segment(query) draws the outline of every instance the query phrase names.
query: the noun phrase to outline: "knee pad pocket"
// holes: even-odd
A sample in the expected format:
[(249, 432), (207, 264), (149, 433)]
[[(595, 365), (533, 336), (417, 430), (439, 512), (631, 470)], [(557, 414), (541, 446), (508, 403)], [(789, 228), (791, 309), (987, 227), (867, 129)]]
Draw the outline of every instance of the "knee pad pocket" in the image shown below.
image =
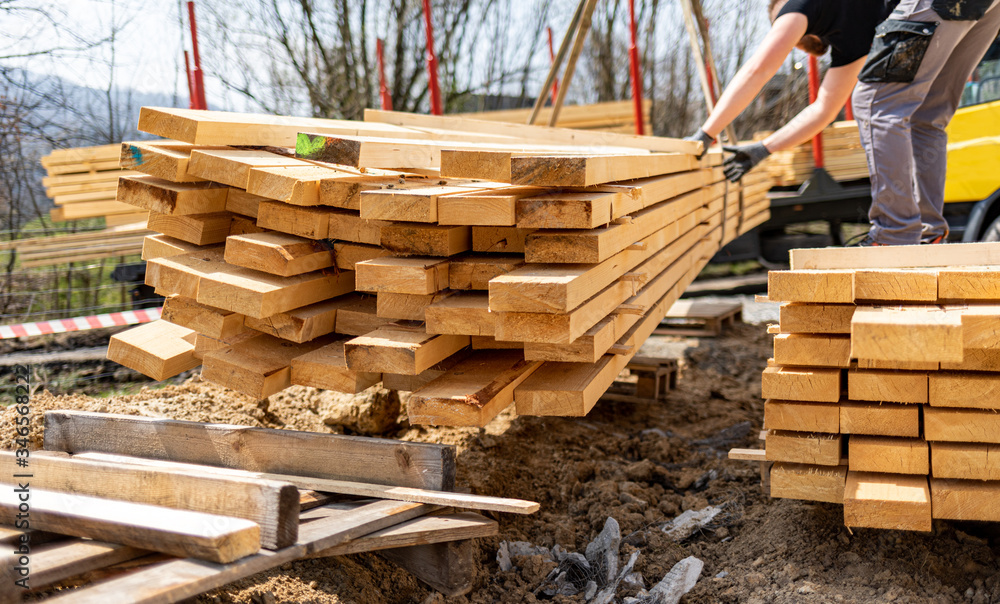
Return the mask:
[(918, 71), (938, 24), (931, 22), (908, 21), (891, 19), (885, 21), (877, 27), (874, 42), (865, 65), (859, 76), (860, 82), (871, 83), (899, 82), (908, 83), (913, 81)]

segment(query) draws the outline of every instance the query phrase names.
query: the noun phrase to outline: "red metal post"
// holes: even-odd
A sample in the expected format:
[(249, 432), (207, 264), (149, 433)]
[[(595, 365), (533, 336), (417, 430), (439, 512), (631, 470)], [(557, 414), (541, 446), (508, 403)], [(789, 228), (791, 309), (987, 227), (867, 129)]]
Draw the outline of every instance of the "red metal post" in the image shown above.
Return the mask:
[[(810, 105), (817, 100), (820, 83), (819, 76), (819, 68), (817, 58), (813, 55), (809, 55), (808, 69), (809, 85), (809, 97)], [(825, 165), (822, 142), (822, 134), (818, 133), (814, 138), (812, 142), (812, 147), (815, 167), (822, 169)]]
[(429, 83), (431, 102), (431, 113), (434, 115), (443, 115), (438, 77), (438, 73), (436, 56), (434, 52), (434, 44), (433, 29), (430, 0), (423, 0), (426, 33), (427, 53), (427, 65), (429, 77)]
[[(553, 48), (553, 36), (551, 27), (547, 27), (548, 37), (548, 42), (550, 57), (550, 63), (555, 63), (555, 56)], [(555, 103), (555, 101), (558, 96), (559, 81), (557, 77), (553, 79), (551, 98), (552, 103)]]
[[(705, 64), (705, 68), (708, 86), (713, 107), (717, 104), (717, 96), (713, 74), (713, 70), (710, 61), (710, 57), (706, 57)], [(704, 19), (705, 29), (706, 35), (709, 30), (709, 23), (708, 19)]]
[(635, 116), (636, 132), (639, 135), (644, 135), (644, 125), (642, 91), (642, 84), (636, 38), (635, 5), (634, 0), (630, 0), (629, 5), (630, 30), (631, 40), (629, 49), (630, 69)]
[(187, 4), (189, 16), (189, 23), (191, 31), (192, 41), (192, 49), (194, 68), (192, 73), (195, 86), (195, 96), (197, 100), (197, 104), (196, 109), (207, 110), (208, 106), (206, 101), (203, 74), (201, 67), (198, 43), (197, 30), (194, 1), (189, 0)]
[(191, 71), (188, 51), (186, 49), (183, 53), (185, 63), (186, 79), (189, 91), (189, 109), (195, 109), (196, 102), (195, 87)]
[(384, 64), (384, 58), (383, 53), (384, 43), (382, 39), (377, 39), (377, 57), (379, 73), (379, 87), (381, 107), (383, 110), (392, 111), (392, 99), (388, 89), (385, 77)]

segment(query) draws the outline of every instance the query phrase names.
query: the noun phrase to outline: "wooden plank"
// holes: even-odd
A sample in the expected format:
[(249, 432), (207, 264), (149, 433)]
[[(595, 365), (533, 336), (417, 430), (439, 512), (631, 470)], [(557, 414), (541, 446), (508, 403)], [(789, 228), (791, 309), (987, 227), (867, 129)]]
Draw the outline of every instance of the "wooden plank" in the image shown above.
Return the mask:
[[(1000, 300), (1000, 274), (994, 265), (986, 267), (957, 267), (940, 269), (938, 277), (939, 297), (943, 300), (954, 300), (959, 302), (976, 301), (995, 301)], [(979, 258), (975, 263), (981, 264), (985, 262)]]
[(243, 316), (237, 313), (200, 304), (192, 299), (177, 295), (166, 298), (162, 312), (162, 319), (215, 339), (228, 339), (246, 332)]
[(204, 179), (242, 189), (248, 190), (250, 171), (255, 168), (287, 166), (309, 166), (309, 163), (298, 159), (262, 150), (224, 149), (194, 149), (191, 154), (188, 169), (190, 174)]
[[(80, 539), (65, 539), (58, 542), (36, 545), (32, 542), (30, 577), (29, 583), (33, 590), (58, 583), (70, 578), (148, 555), (150, 551), (113, 543)], [(19, 598), (14, 602), (20, 602)]]
[(456, 597), (466, 595), (474, 589), (477, 572), (475, 550), (472, 541), (461, 541), (436, 544), (423, 544), (405, 548), (384, 550), (380, 554), (388, 560), (406, 570), (423, 582), (447, 597)]
[(472, 229), (473, 251), (478, 253), (517, 254), (525, 254), (526, 238), (535, 231), (531, 230), (519, 229), (515, 227), (492, 227), (474, 226)]
[(495, 313), (491, 312), (487, 293), (471, 292), (463, 292), (454, 294), (434, 302), (426, 307), (424, 314), (426, 322), (427, 333), (434, 334), (446, 334), (476, 336), (493, 336), (495, 332)]
[(924, 404), (928, 402), (929, 384), (928, 372), (908, 372), (892, 370), (850, 370), (848, 374), (848, 396), (851, 400), (862, 401), (907, 403)]
[(392, 322), (388, 319), (377, 317), (377, 301), (375, 297), (356, 294), (351, 294), (334, 299), (333, 302), (338, 302), (335, 329), (338, 334), (357, 336), (364, 335)]
[(1000, 349), (1000, 307), (995, 305), (977, 305), (958, 309), (962, 318), (963, 345), (964, 349)]
[(915, 405), (880, 403), (876, 404), (847, 401), (840, 403), (840, 432), (845, 434), (875, 435), (905, 437), (917, 437), (921, 435), (921, 406)]
[(382, 377), (380, 373), (366, 373), (348, 369), (343, 340), (338, 340), (309, 352), (291, 359), (290, 366), (290, 384), (307, 386), (351, 394), (359, 393), (381, 382)]
[(445, 257), (453, 256), (472, 249), (471, 227), (465, 226), (424, 225), (413, 223), (391, 223), (382, 227), (379, 242), (384, 248), (395, 254), (402, 256), (419, 255)]
[(846, 368), (850, 366), (851, 354), (851, 340), (850, 336), (834, 335), (790, 334), (778, 334), (774, 339), (774, 360), (779, 365), (795, 365)]
[(202, 278), (228, 266), (224, 260), (224, 249), (220, 246), (204, 247), (196, 251), (147, 261), (145, 283), (154, 287), (161, 295), (176, 294), (196, 300)]
[(840, 248), (800, 249), (792, 250), (790, 255), (792, 270), (809, 269), (851, 269), (878, 268), (945, 267), (967, 265), (989, 265), (1000, 264), (1000, 246), (994, 243), (965, 243), (948, 245), (948, 249), (937, 250), (912, 246), (888, 246), (884, 248)]
[(491, 280), (516, 270), (524, 265), (523, 256), (494, 254), (468, 254), (451, 258), (449, 264), (449, 288), (453, 290), (488, 290)]
[[(260, 530), (256, 523), (232, 517), (79, 495), (71, 495), (35, 488), (31, 488), (31, 521), (33, 527), (69, 535), (119, 543), (142, 549), (149, 549), (175, 555), (222, 563), (228, 563), (255, 553), (260, 550)], [(20, 502), (13, 489), (0, 490), (0, 521), (6, 524), (14, 524)]]
[(840, 406), (835, 403), (824, 403), (770, 400), (766, 400), (764, 407), (764, 424), (768, 430), (783, 430), (840, 434)]
[(455, 293), (448, 290), (444, 290), (433, 294), (403, 294), (382, 292), (377, 294), (377, 309), (376, 313), (378, 317), (388, 322), (393, 320), (416, 321), (424, 321), (426, 309), (436, 302), (447, 298)]
[(175, 183), (150, 176), (121, 177), (117, 189), (116, 200), (142, 209), (161, 214), (178, 215), (192, 215), (225, 212), (229, 188), (211, 183)]
[(514, 402), (514, 390), (540, 366), (540, 362), (524, 361), (521, 351), (489, 351), (475, 353), (446, 373), (412, 394), (407, 405), (407, 411), (410, 423), (453, 426), (485, 426), (499, 413)]
[(925, 406), (923, 410), (924, 426), (924, 436), (929, 441), (938, 441), (972, 443), (1000, 443), (1000, 416), (991, 410), (957, 409)]
[(1000, 446), (994, 444), (954, 442), (930, 442), (931, 475), (935, 478), (963, 479), (985, 481), (991, 481), (1000, 480)]
[(336, 324), (337, 310), (343, 306), (343, 301), (339, 297), (316, 303), (282, 313), (275, 314), (261, 319), (246, 316), (244, 320), (246, 327), (281, 339), (297, 343), (307, 342), (334, 332)]
[(462, 541), (493, 536), (499, 533), (498, 523), (473, 512), (459, 512), (455, 513), (425, 516), (374, 532), (357, 539), (311, 555), (308, 558), (315, 558), (335, 556), (454, 541)]
[(346, 347), (348, 366), (354, 370), (376, 373), (388, 373), (416, 375), (462, 349), (470, 344), (468, 336), (426, 334), (423, 328), (417, 328), (396, 324), (381, 327), (375, 331), (347, 342)]
[(819, 402), (839, 402), (841, 397), (841, 369), (817, 368), (766, 367), (762, 375), (762, 398), (769, 399)]
[(411, 257), (407, 258), (391, 257), (382, 257), (357, 264), (356, 288), (360, 291), (426, 295), (435, 293), (448, 287), (449, 277), (449, 262), (438, 258)]
[(856, 363), (857, 369), (870, 370), (921, 371), (935, 371), (941, 368), (942, 364), (935, 362), (903, 361), (890, 361), (867, 359), (857, 359)]
[(729, 450), (727, 457), (727, 459), (732, 460), (759, 462), (766, 462), (766, 452), (762, 449), (748, 449), (734, 448)]
[(163, 320), (160, 320), (138, 326), (112, 336), (107, 353), (108, 359), (137, 371), (157, 381), (161, 381), (196, 367), (202, 363), (194, 356), (194, 331)]
[(938, 286), (937, 271), (933, 270), (899, 269), (880, 269), (876, 270), (858, 270), (854, 272), (854, 300), (879, 301), (916, 302), (935, 302), (938, 298)]
[(133, 206), (112, 200), (96, 202), (81, 202), (64, 205), (52, 210), (53, 221), (65, 221), (106, 216), (118, 214), (133, 214), (137, 211)]
[(352, 271), (356, 270), (356, 265), (361, 262), (389, 256), (391, 253), (379, 246), (346, 242), (334, 242), (332, 254), (336, 263), (335, 265), (338, 269)]
[(453, 195), (489, 191), (503, 186), (495, 183), (466, 181), (468, 180), (423, 182), (419, 181), (409, 182), (397, 182), (389, 184), (382, 188), (366, 190), (360, 194), (360, 214), (362, 218), (367, 219), (429, 223), (439, 223), (439, 202)]
[[(327, 238), (330, 233), (330, 222), (334, 219), (338, 220), (345, 214), (331, 208), (319, 207), (301, 207), (277, 201), (265, 200), (257, 203), (257, 225), (266, 229), (314, 240)], [(340, 239), (344, 237), (335, 237)]]
[(766, 460), (771, 461), (778, 461), (829, 466), (839, 466), (842, 454), (842, 437), (838, 434), (830, 434), (780, 431), (769, 430), (766, 439)]
[(995, 398), (1000, 390), (1000, 374), (992, 373), (981, 373), (940, 371), (929, 373), (929, 392), (928, 401), (931, 406), (991, 409), (1000, 409), (1000, 402)]
[(279, 277), (245, 268), (228, 266), (200, 279), (196, 301), (200, 303), (228, 310), (259, 319), (305, 306), (354, 291), (354, 273), (347, 271), (332, 273), (320, 271), (288, 277)]
[(451, 115), (437, 116), (365, 109), (365, 123), (381, 123), (418, 128), (457, 129), (465, 132), (483, 135), (499, 135), (528, 140), (540, 140), (553, 143), (566, 144), (611, 144), (618, 146), (665, 152), (678, 152), (695, 154), (699, 152), (697, 144), (677, 139), (600, 132), (600, 133), (558, 128), (501, 123)]
[(441, 150), (441, 177), (472, 178), (505, 182), (517, 185), (558, 187), (563, 186), (585, 187), (612, 182), (680, 172), (696, 169), (700, 166), (693, 156), (682, 154), (652, 153), (645, 155), (554, 155), (548, 156), (519, 154), (506, 151), (483, 151)]
[(844, 511), (845, 523), (848, 527), (873, 528), (930, 532), (932, 527), (932, 506), (927, 477), (859, 472), (850, 471), (848, 475), (844, 501)]
[(518, 200), (538, 194), (542, 189), (535, 187), (503, 187), (505, 188), (455, 194), (437, 198), (437, 223), (443, 225), (496, 226), (515, 226), (517, 221), (516, 206)]
[(219, 212), (206, 214), (184, 215), (169, 215), (150, 212), (147, 222), (147, 228), (171, 237), (178, 239), (200, 246), (222, 243), (229, 234), (232, 222), (232, 215), (227, 212)]
[(772, 301), (832, 304), (854, 303), (853, 288), (854, 271), (828, 270), (824, 271), (806, 270), (796, 270), (794, 271), (769, 271), (768, 276), (768, 298)]
[(877, 472), (895, 474), (912, 474), (927, 475), (931, 472), (928, 442), (920, 438), (898, 438), (882, 436), (871, 436), (853, 435), (848, 442), (849, 451), (848, 455), (850, 471)]
[(596, 228), (610, 222), (614, 217), (613, 207), (622, 203), (624, 196), (621, 192), (603, 191), (593, 191), (583, 192), (554, 190), (530, 197), (519, 199), (516, 206), (517, 228), (570, 229), (587, 229)]
[(176, 142), (142, 141), (144, 142), (125, 142), (121, 143), (119, 165), (126, 170), (134, 170), (161, 179), (173, 182), (195, 182), (203, 180), (195, 176), (188, 174), (187, 170), (190, 154), (194, 146), (188, 143)]
[(225, 260), (230, 264), (279, 276), (289, 277), (327, 268), (334, 265), (334, 254), (311, 240), (289, 234), (276, 232), (264, 232), (244, 235), (232, 235), (226, 238)]
[[(259, 526), (259, 547), (278, 549), (294, 544), (298, 534), (299, 498), (298, 489), (290, 484), (272, 480), (229, 477), (200, 472), (193, 468), (181, 471), (166, 468), (138, 467), (74, 458), (62, 453), (38, 452), (32, 456), (32, 489), (86, 496), (250, 520)], [(17, 459), (13, 452), (0, 452), (0, 466), (5, 477), (17, 474)], [(15, 484), (14, 479), (4, 478), (4, 482)]]
[(851, 336), (852, 349), (851, 354), (853, 358), (894, 361), (939, 362), (961, 362), (963, 357), (962, 319), (960, 313), (934, 307), (858, 308), (853, 317)]
[(962, 480), (952, 480), (937, 478), (930, 478), (930, 487), (933, 518), (938, 519), (963, 521), (1000, 522), (1000, 508), (995, 504), (1000, 493), (1000, 483)]
[(775, 462), (770, 471), (770, 497), (826, 502), (839, 504), (843, 503), (848, 470), (846, 466), (826, 466), (780, 462)]
[(241, 341), (224, 348), (204, 354), (202, 375), (204, 379), (261, 400), (292, 385), (290, 365), (293, 358), (307, 353), (328, 343), (329, 337), (298, 344), (279, 339), (269, 335), (261, 334)]
[(360, 192), (398, 181), (399, 174), (378, 171), (374, 174), (366, 174), (349, 168), (310, 164), (291, 166), (255, 168), (250, 170), (247, 187), (249, 193), (299, 206), (324, 205), (355, 210), (359, 209)]
[(980, 349), (965, 349), (963, 352), (963, 361), (960, 363), (941, 363), (939, 368), (943, 370), (958, 371), (981, 371), (1000, 372), (1000, 348)]
[[(406, 442), (394, 440), (258, 428), (83, 412), (62, 411), (45, 413), (45, 449), (74, 453), (88, 451), (208, 465), (250, 471), (438, 490), (454, 489), (455, 471), (455, 450), (452, 446)], [(288, 450), (295, 450), (297, 455), (286, 455)]]
[(530, 263), (599, 263), (624, 250), (661, 229), (666, 225), (688, 215), (704, 205), (706, 201), (703, 190), (698, 190), (641, 210), (632, 216), (630, 220), (597, 229), (536, 231), (528, 235), (525, 244), (525, 260)]
[(170, 560), (81, 589), (71, 591), (51, 600), (57, 604), (102, 604), (119, 599), (122, 593), (128, 593), (135, 604), (167, 604), (180, 601), (251, 575), (335, 546), (430, 512), (434, 507), (420, 504), (380, 501), (342, 510), (303, 525), (298, 544), (277, 552), (263, 551), (231, 564), (221, 565), (192, 559)]
[(244, 189), (231, 188), (227, 197), (226, 210), (232, 213), (254, 218), (258, 217), (260, 203), (270, 200), (265, 198), (247, 193)]

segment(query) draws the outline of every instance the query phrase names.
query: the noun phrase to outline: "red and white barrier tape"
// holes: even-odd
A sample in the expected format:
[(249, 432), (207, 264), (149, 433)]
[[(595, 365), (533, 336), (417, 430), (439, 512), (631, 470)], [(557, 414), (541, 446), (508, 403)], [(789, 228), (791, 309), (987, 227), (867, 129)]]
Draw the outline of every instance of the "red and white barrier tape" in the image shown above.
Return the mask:
[(152, 322), (160, 319), (162, 308), (150, 308), (97, 315), (13, 325), (0, 326), (0, 339), (79, 331), (145, 323)]

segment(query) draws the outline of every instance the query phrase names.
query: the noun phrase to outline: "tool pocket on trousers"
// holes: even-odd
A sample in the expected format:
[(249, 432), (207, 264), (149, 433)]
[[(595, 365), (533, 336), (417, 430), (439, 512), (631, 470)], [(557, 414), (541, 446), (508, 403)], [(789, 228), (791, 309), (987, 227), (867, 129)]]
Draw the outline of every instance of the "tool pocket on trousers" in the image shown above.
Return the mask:
[(869, 83), (892, 82), (912, 82), (920, 66), (937, 26), (937, 23), (895, 20), (887, 20), (877, 27), (874, 41), (866, 63), (859, 76), (859, 81)]
[(944, 20), (961, 21), (975, 21), (982, 18), (991, 5), (993, 0), (933, 0), (932, 7)]

